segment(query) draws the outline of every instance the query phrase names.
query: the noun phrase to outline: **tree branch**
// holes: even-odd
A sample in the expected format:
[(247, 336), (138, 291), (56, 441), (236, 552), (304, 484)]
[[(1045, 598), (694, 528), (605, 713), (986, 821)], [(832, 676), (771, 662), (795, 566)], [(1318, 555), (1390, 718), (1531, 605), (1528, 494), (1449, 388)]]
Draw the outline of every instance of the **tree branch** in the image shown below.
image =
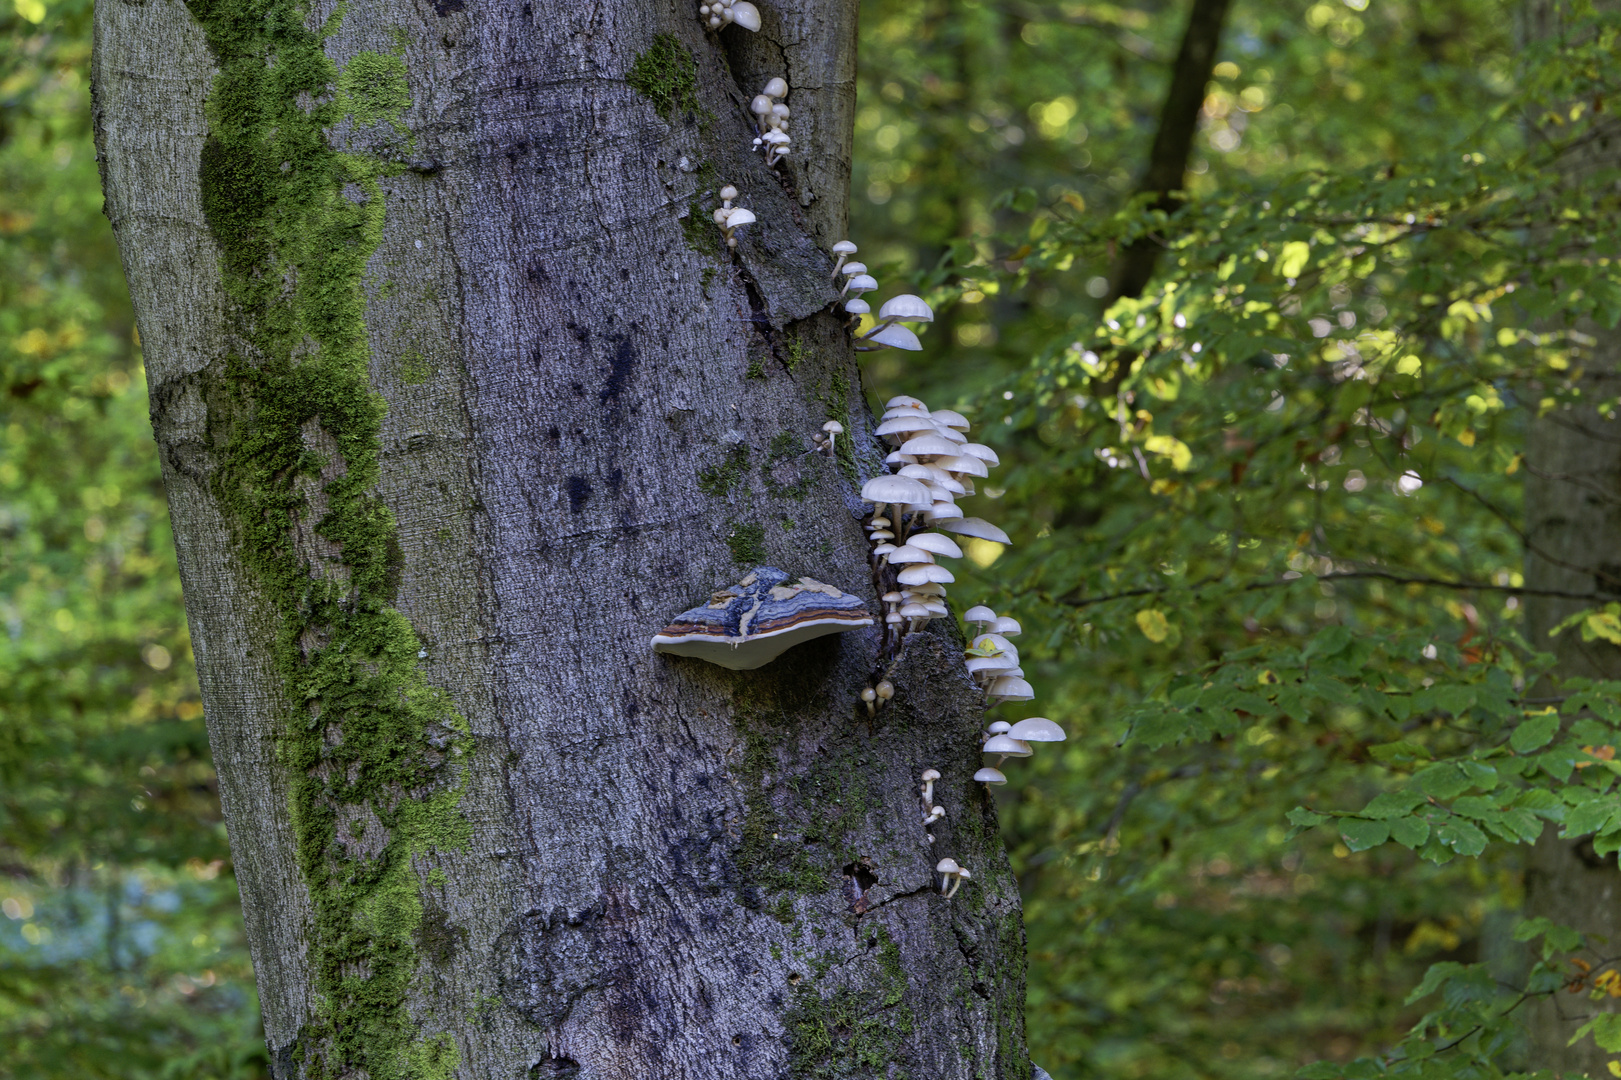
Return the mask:
[[(1360, 579), (1385, 580), (1400, 584), (1465, 591), (1481, 591), (1603, 602), (1610, 598), (1601, 593), (1581, 593), (1564, 590), (1543, 589), (1472, 581), (1459, 581), (1404, 574), (1388, 571), (1366, 569), (1334, 572), (1310, 576), (1317, 581)], [(1150, 587), (1091, 597), (1059, 598), (1059, 603), (1078, 608), (1126, 599), (1160, 595), (1182, 591), (1197, 591), (1216, 583), (1220, 579), (1210, 578), (1193, 585), (1180, 587), (1172, 586)], [(1287, 586), (1305, 579), (1305, 575), (1244, 583), (1234, 591), (1247, 592)]]

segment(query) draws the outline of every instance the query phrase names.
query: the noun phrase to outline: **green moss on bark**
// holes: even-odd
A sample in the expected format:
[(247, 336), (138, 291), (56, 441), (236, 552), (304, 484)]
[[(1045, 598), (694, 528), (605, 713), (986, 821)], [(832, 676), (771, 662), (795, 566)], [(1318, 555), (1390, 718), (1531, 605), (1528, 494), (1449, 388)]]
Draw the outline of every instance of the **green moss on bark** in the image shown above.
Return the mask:
[[(316, 1008), (298, 1043), (304, 1075), (316, 1078), (367, 1075), (373, 1080), (441, 1080), (456, 1069), (460, 1057), (449, 1035), (421, 1032), (406, 1007), (424, 909), (418, 859), (465, 843), (470, 829), (458, 812), (472, 744), (467, 723), (418, 667), (421, 642), (407, 619), (393, 605), (401, 558), (393, 517), (376, 496), (384, 403), (369, 387), (364, 281), (367, 261), (381, 240), (384, 208), (379, 180), (396, 168), (374, 157), (333, 148), (335, 129), (384, 122), (401, 132), (410, 92), (400, 58), (361, 52), (340, 71), (322, 49), (341, 12), (320, 32), (306, 28), (306, 10), (292, 0), (188, 0), (206, 33), (219, 70), (208, 104), (209, 132), (199, 168), (203, 207), (222, 256), (234, 348), (210, 390), (210, 431), (222, 463), (211, 479), (214, 495), (234, 527), (243, 558), (280, 621), (273, 647), (288, 706), (278, 751), (290, 778), (298, 861), (314, 907), (307, 944)], [(360, 844), (353, 829), (339, 830), (346, 808), (362, 808), (384, 831)]]
[(873, 964), (877, 970), (861, 979), (862, 991), (843, 986), (824, 996), (817, 984), (830, 966), (817, 965), (816, 978), (797, 985), (791, 1007), (783, 1020), (791, 1038), (789, 1076), (811, 1080), (864, 1080), (875, 1075), (904, 1080), (912, 1075), (900, 1062), (907, 1037), (915, 1030), (915, 1016), (905, 1002), (906, 980), (898, 946), (881, 926), (876, 932), (876, 947), (865, 956), (849, 963)]
[(697, 65), (691, 54), (673, 34), (662, 33), (655, 36), (650, 47), (638, 55), (626, 79), (629, 85), (649, 101), (658, 115), (669, 122), (673, 113), (688, 113), (696, 115), (699, 111), (697, 96)]

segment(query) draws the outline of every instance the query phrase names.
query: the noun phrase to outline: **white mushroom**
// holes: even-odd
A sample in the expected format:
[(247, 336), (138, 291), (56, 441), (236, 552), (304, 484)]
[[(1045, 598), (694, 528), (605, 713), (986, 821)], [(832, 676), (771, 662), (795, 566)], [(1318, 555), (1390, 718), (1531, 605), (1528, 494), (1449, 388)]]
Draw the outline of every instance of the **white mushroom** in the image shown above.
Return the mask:
[(1007, 782), (1007, 776), (998, 769), (988, 766), (978, 770), (973, 776), (973, 780), (991, 785), (1001, 785)]
[(937, 533), (924, 532), (914, 534), (908, 538), (907, 545), (919, 548), (930, 553), (951, 558), (959, 558), (963, 555), (961, 548), (949, 538)]
[(1004, 616), (998, 618), (990, 628), (991, 632), (1010, 637), (1019, 635), (1022, 631), (1020, 623), (1011, 617)]
[(999, 755), (996, 765), (1000, 766), (1007, 757), (1030, 757), (1034, 751), (1029, 743), (1004, 734), (992, 735), (982, 748), (982, 753)]
[(761, 15), (757, 7), (748, 0), (738, 0), (730, 6), (730, 20), (747, 30), (757, 31), (762, 27)]
[[(782, 77), (773, 77), (767, 83), (763, 89), (762, 93), (770, 97), (779, 98), (787, 96), (789, 89), (788, 85)], [(851, 251), (855, 250), (852, 244)], [(837, 250), (837, 244), (834, 249)]]
[(873, 351), (878, 348), (893, 348), (909, 351), (921, 351), (922, 345), (915, 333), (905, 327), (893, 323), (882, 325), (877, 329), (857, 339), (857, 351)]
[(837, 257), (833, 270), (833, 277), (836, 282), (841, 268), (849, 256), (854, 254), (859, 250), (855, 244), (847, 240), (841, 240), (834, 244), (832, 250)]
[(1011, 544), (1011, 540), (1003, 530), (979, 518), (969, 518), (965, 517), (940, 526), (944, 531), (1006, 545)]
[(1013, 724), (1008, 733), (1011, 738), (1027, 742), (1049, 742), (1064, 741), (1067, 735), (1060, 726), (1045, 717), (1031, 717)]
[(932, 805), (932, 795), (934, 782), (942, 778), (938, 770), (930, 768), (923, 771), (920, 777), (923, 785), (922, 793), (924, 804), (928, 806)]
[(870, 312), (870, 305), (865, 301), (857, 297), (849, 300), (844, 304), (844, 310), (848, 313), (858, 315), (866, 314)]
[(963, 617), (965, 623), (982, 627), (981, 633), (995, 621), (997, 617), (995, 612), (987, 606), (977, 605), (968, 610)]
[(836, 436), (844, 431), (843, 425), (835, 420), (831, 420), (824, 424), (822, 430), (827, 433), (827, 442), (829, 455), (837, 458)]
[(878, 283), (873, 277), (864, 273), (860, 273), (847, 278), (845, 286), (840, 295), (853, 290), (858, 294), (878, 289)]

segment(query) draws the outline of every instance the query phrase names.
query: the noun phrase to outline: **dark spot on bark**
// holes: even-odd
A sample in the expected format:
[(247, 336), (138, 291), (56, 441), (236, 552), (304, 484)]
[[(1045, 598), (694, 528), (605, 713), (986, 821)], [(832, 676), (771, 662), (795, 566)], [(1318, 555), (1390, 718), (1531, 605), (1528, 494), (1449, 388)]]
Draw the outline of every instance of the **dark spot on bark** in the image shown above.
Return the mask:
[(878, 882), (877, 877), (871, 871), (870, 864), (864, 861), (848, 863), (842, 868), (845, 876), (853, 879), (861, 892), (865, 892)]
[[(571, 389), (576, 397), (583, 397), (586, 393), (585, 387), (580, 382), (572, 382)], [(576, 430), (577, 435), (582, 433)]]
[(424, 907), (422, 919), (417, 931), (416, 940), (424, 956), (436, 965), (445, 965), (451, 960), (466, 937), (466, 929), (449, 923), (446, 911), (434, 904), (430, 903)]
[(543, 259), (534, 259), (529, 262), (525, 271), (527, 279), (533, 283), (539, 284), (548, 280), (548, 276)]
[(465, 0), (432, 0), (435, 12), (441, 18), (446, 17), (453, 12), (465, 10)]
[(609, 474), (607, 478), (607, 484), (613, 497), (617, 498), (620, 494), (623, 483), (623, 469), (615, 467)]
[(565, 481), (565, 485), (571, 512), (576, 514), (581, 512), (591, 493), (591, 486), (585, 478), (576, 475), (570, 477)]
[(522, 12), (525, 17), (532, 17), (532, 5), (529, 3), (525, 3), (522, 8)]
[(623, 267), (620, 269), (621, 281), (627, 281), (630, 279), (631, 273), (629, 269)]
[(618, 397), (625, 388), (626, 383), (635, 365), (637, 358), (635, 350), (628, 336), (618, 335), (613, 339), (614, 351), (609, 360), (609, 371), (599, 399), (602, 404), (617, 404)]
[[(531, 1066), (528, 1072), (529, 1080), (561, 1080), (578, 1076), (582, 1067), (572, 1059), (559, 1057), (546, 1059)], [(525, 5), (526, 13), (529, 5)]]
[(567, 328), (574, 333), (577, 340), (582, 344), (588, 343), (590, 339), (590, 329), (586, 327), (582, 327), (574, 323), (568, 323)]
[(560, 444), (560, 430), (557, 426), (552, 426), (547, 429), (546, 436), (549, 441), (555, 445)]

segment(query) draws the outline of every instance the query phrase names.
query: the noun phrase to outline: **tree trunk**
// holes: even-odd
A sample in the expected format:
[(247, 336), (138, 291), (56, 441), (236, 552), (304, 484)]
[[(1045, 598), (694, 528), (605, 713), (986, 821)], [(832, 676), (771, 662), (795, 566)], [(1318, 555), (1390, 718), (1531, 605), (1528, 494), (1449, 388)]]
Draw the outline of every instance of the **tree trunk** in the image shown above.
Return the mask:
[[(277, 1077), (502, 1078), (1029, 1077), (1022, 1027), (1024, 951), (1019, 899), (976, 768), (981, 712), (952, 630), (914, 634), (894, 671), (895, 701), (870, 722), (856, 697), (876, 671), (875, 629), (816, 640), (751, 673), (653, 654), (649, 637), (760, 562), (850, 589), (874, 606), (857, 480), (883, 469), (822, 249), (843, 232), (851, 139), (855, 5), (764, 4), (763, 31), (703, 32), (694, 1), (576, 5), (387, 0), (101, 0), (93, 81), (107, 205), (134, 297), (208, 722)], [(790, 81), (794, 152), (779, 181), (750, 150), (749, 99), (772, 74)], [(710, 216), (727, 182), (758, 217), (729, 252)], [(947, 817), (925, 838), (917, 778), (932, 766)], [(812, 452), (811, 435), (833, 417), (854, 435), (838, 460)], [(947, 901), (932, 871), (945, 854), (974, 870), (973, 882)]]

